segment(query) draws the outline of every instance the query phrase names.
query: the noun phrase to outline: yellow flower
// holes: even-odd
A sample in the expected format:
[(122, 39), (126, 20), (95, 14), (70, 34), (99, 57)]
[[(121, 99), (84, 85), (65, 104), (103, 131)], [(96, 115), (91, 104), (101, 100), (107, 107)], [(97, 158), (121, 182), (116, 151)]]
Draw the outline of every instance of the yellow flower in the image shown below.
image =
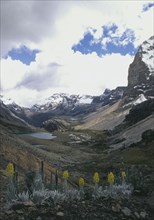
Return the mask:
[(115, 178), (113, 173), (111, 171), (108, 175), (108, 183), (114, 183)]
[(14, 169), (14, 165), (11, 163), (9, 163), (6, 168), (6, 175), (9, 176), (14, 176), (14, 172), (15, 174)]
[(93, 177), (93, 181), (96, 183), (99, 183), (100, 179), (98, 172), (95, 172)]
[(121, 174), (122, 177), (126, 177), (126, 175), (125, 171), (122, 171)]
[(83, 178), (79, 178), (79, 186), (84, 186), (85, 182)]
[(63, 172), (63, 177), (64, 179), (68, 179), (69, 178), (69, 174), (67, 170)]

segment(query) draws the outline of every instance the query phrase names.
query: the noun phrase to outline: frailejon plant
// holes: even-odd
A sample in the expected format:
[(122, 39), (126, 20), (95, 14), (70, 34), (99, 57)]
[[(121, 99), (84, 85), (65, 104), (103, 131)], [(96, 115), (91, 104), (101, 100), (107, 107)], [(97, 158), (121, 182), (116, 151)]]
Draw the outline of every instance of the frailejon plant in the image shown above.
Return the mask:
[(34, 181), (32, 188), (33, 192), (34, 190), (37, 191), (43, 191), (45, 189), (43, 181), (42, 182), (42, 177), (39, 171), (37, 171), (35, 176)]
[(80, 199), (84, 197), (84, 188), (85, 182), (84, 178), (80, 177), (79, 180), (79, 189)]
[(6, 168), (6, 175), (9, 176), (14, 176), (15, 172), (14, 170), (14, 166), (13, 163), (9, 163)]
[(133, 187), (129, 184), (127, 183), (126, 178), (126, 174), (124, 170), (120, 174), (121, 181), (119, 183), (115, 183), (115, 177), (113, 173), (111, 172), (107, 175), (108, 186), (105, 187), (99, 186), (100, 178), (99, 173), (95, 172), (93, 176), (94, 187), (93, 188), (85, 187), (85, 181), (81, 176), (79, 179), (79, 189), (69, 189), (68, 186), (68, 182), (69, 174), (67, 170), (63, 172), (62, 176), (64, 180), (63, 187), (64, 190), (48, 190), (44, 185), (42, 179), (42, 177), (38, 171), (35, 176), (34, 181), (31, 188), (32, 192), (31, 193), (28, 191), (24, 191), (18, 194), (17, 189), (14, 182), (14, 166), (9, 164), (9, 166), (7, 166), (6, 173), (7, 174), (9, 179), (8, 190), (8, 199), (11, 201), (20, 202), (24, 202), (30, 200), (31, 200), (36, 204), (40, 205), (44, 203), (61, 203), (66, 201), (69, 202), (76, 200), (89, 199), (93, 198), (94, 199), (101, 198), (99, 197), (104, 197), (116, 199), (125, 198), (129, 199), (133, 191)]
[(67, 194), (63, 192), (59, 192), (58, 190), (53, 190), (55, 191), (49, 191), (48, 195), (49, 193), (49, 199), (53, 201), (55, 205), (56, 204), (58, 203), (58, 204), (62, 202), (67, 201), (67, 195), (66, 197)]
[(69, 192), (68, 190), (67, 196), (68, 200), (72, 201), (77, 200), (78, 200), (78, 201), (83, 199), (84, 197), (84, 192), (79, 190), (70, 190)]
[(98, 173), (99, 172), (95, 172), (93, 177), (93, 181), (95, 185), (94, 184), (94, 189), (97, 190), (98, 189), (98, 185), (100, 181), (100, 177)]
[(9, 202), (17, 200), (18, 196), (18, 192), (17, 187), (15, 183), (13, 178), (11, 176), (8, 177), (9, 179), (8, 183), (9, 181), (7, 188), (7, 195), (8, 201), (11, 201)]
[(122, 185), (125, 185), (126, 179), (126, 175), (125, 171), (122, 171), (121, 174), (122, 181)]
[(31, 200), (35, 203), (39, 205), (43, 204), (50, 196), (49, 191), (47, 189), (43, 189), (37, 190), (34, 189), (32, 195), (31, 196)]
[(85, 184), (85, 182), (84, 178), (80, 177), (79, 180), (79, 187), (81, 192), (83, 192), (83, 188)]
[(69, 174), (67, 170), (66, 169), (63, 173), (63, 177), (64, 181), (63, 186), (64, 184), (64, 191), (67, 191), (68, 187), (68, 183), (67, 183), (69, 176)]
[(108, 180), (110, 193), (112, 196), (113, 190), (113, 186), (115, 179), (115, 177), (113, 173), (111, 171), (108, 175)]
[(132, 185), (126, 183), (126, 173), (123, 171), (121, 174), (122, 181), (121, 184), (119, 184), (115, 183), (115, 177), (113, 173), (111, 171), (108, 175), (108, 180), (109, 186), (106, 186), (103, 190), (101, 186), (97, 188), (97, 190), (96, 191), (94, 186), (94, 191), (92, 197), (95, 199), (101, 197), (110, 197), (116, 199), (124, 198), (129, 200), (131, 193), (132, 195), (133, 189)]
[(7, 197), (9, 201), (15, 201), (17, 198), (18, 191), (17, 188), (17, 183), (15, 182), (14, 173), (15, 175), (14, 166), (12, 163), (9, 163), (6, 168), (6, 175), (8, 178), (7, 194)]
[(25, 202), (30, 200), (30, 196), (28, 191), (23, 191), (23, 192), (18, 194), (18, 200), (24, 202)]
[(34, 185), (34, 181), (36, 174), (36, 172), (32, 171), (30, 171), (26, 173), (25, 180), (26, 187), (30, 195), (31, 194), (32, 194), (33, 189)]

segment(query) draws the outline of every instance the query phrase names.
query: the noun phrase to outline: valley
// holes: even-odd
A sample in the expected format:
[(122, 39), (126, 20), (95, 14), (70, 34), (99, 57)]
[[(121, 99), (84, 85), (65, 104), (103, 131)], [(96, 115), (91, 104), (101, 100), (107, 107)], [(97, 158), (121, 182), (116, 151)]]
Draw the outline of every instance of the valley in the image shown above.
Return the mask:
[[(19, 107), (16, 103), (6, 102), (5, 97), (1, 97), (0, 126), (0, 153), (1, 161), (0, 165), (1, 169), (1, 206), (6, 208), (7, 200), (6, 192), (7, 190), (7, 177), (5, 173), (6, 165), (10, 162), (14, 163), (18, 174), (18, 182), (21, 188), (24, 188), (24, 177), (29, 172), (34, 172), (38, 171), (43, 163), (44, 178), (42, 178), (45, 184), (52, 186), (52, 176), (58, 175), (59, 185), (64, 181), (62, 177), (63, 171), (68, 170), (70, 175), (68, 183), (70, 188), (77, 189), (79, 177), (85, 178), (85, 186), (89, 189), (93, 188), (92, 175), (96, 172), (100, 173), (101, 184), (104, 188), (107, 183), (107, 174), (112, 171), (118, 180), (119, 174), (123, 170), (127, 172), (128, 177), (127, 181), (133, 185), (134, 189), (132, 199), (127, 201), (122, 199), (117, 200), (102, 198), (100, 203), (106, 206), (111, 215), (106, 214), (106, 219), (115, 219), (119, 220), (128, 219), (144, 219), (151, 220), (154, 206), (151, 197), (154, 191), (154, 171), (153, 167), (154, 149), (154, 82), (154, 78), (153, 69), (148, 68), (148, 63), (143, 59), (145, 54), (152, 50), (154, 37), (152, 37), (147, 41), (143, 42), (129, 68), (128, 75), (128, 87), (118, 87), (112, 90), (106, 89), (102, 95), (98, 96), (86, 96), (70, 95), (62, 93), (52, 95), (43, 103), (34, 105), (30, 108)], [(117, 203), (121, 201), (121, 206), (125, 207), (126, 205), (133, 210), (133, 214), (127, 215), (114, 211), (112, 203)], [(77, 208), (87, 203), (87, 209), (90, 210), (90, 205), (94, 205), (95, 201), (87, 199), (78, 204)], [(135, 216), (135, 209), (137, 213), (146, 212), (145, 218)], [(7, 216), (5, 209), (2, 215), (3, 219), (10, 219), (9, 213)], [(69, 219), (70, 215), (68, 207), (66, 210), (68, 215), (65, 219)], [(59, 203), (61, 208), (68, 205)], [(95, 208), (99, 211), (99, 202)], [(35, 213), (34, 211), (32, 219), (36, 219)], [(15, 213), (12, 213), (12, 219), (15, 219)], [(57, 208), (53, 204), (53, 209)], [(45, 209), (42, 205), (40, 209)], [(75, 211), (75, 206), (71, 209)], [(29, 219), (29, 216), (24, 218)], [(102, 218), (99, 215), (98, 219)]]

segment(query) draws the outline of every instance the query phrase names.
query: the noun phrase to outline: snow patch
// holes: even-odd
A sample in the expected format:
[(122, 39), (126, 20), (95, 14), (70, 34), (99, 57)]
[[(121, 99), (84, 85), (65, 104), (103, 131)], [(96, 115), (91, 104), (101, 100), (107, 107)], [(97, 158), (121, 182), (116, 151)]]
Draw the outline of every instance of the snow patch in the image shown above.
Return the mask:
[(128, 107), (130, 107), (134, 105), (137, 105), (147, 100), (147, 98), (143, 95), (145, 94), (140, 94), (136, 100), (135, 101), (131, 101), (123, 106), (123, 108)]
[(79, 104), (91, 104), (92, 100), (93, 100), (92, 97), (90, 97), (82, 96), (78, 101)]
[(137, 100), (133, 102), (133, 105), (137, 105), (147, 100), (145, 96), (142, 94), (140, 94)]
[(5, 105), (9, 105), (14, 103), (12, 99), (11, 98), (7, 98), (6, 96), (1, 95), (0, 98)]
[(148, 75), (154, 75), (154, 37), (151, 37), (151, 38), (144, 42), (141, 46), (140, 51), (142, 54), (142, 61), (146, 64), (150, 71), (150, 74)]

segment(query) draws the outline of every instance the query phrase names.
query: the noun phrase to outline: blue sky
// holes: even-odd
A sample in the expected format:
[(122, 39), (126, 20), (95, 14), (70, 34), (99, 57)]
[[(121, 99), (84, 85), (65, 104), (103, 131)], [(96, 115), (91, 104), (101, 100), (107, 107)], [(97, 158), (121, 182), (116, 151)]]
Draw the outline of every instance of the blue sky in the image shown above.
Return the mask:
[(113, 0), (109, 1), (71, 1), (67, 0), (63, 1), (49, 1), (43, 0), (37, 1), (33, 0), (29, 1), (25, 0), (21, 1), (6, 0), (1, 2), (1, 79), (1, 88), (3, 94), (9, 98), (12, 98), (16, 103), (24, 106), (28, 106), (40, 102), (40, 100), (48, 97), (54, 93), (84, 94), (99, 95), (107, 88), (113, 89), (118, 86), (127, 85), (128, 69), (140, 44), (153, 35), (153, 17), (154, 1), (133, 1), (135, 0), (117, 1)]
[(150, 8), (154, 7), (154, 3), (150, 2), (152, 3), (148, 3), (144, 5), (143, 6), (143, 12), (145, 12), (149, 10)]
[(24, 64), (28, 65), (32, 62), (35, 61), (36, 54), (39, 53), (39, 50), (33, 49), (35, 50), (30, 50), (30, 49), (23, 45), (24, 46), (22, 46), (18, 48), (14, 48), (8, 52), (8, 53), (5, 57), (6, 60), (9, 56), (13, 59), (11, 60), (19, 60)]
[[(127, 55), (125, 54), (133, 55), (136, 53), (137, 49), (134, 45), (135, 35), (134, 31), (130, 29), (126, 29), (124, 32), (119, 35), (118, 32), (118, 26), (114, 23), (107, 26), (107, 25), (102, 27), (102, 34), (100, 38), (96, 40), (93, 34), (97, 31), (93, 29), (92, 29), (84, 34), (83, 38), (76, 44), (72, 46), (72, 50), (75, 52), (79, 51), (83, 54), (90, 54), (94, 52), (99, 56), (104, 56), (108, 54), (117, 53), (118, 53), (122, 55)], [(23, 45), (18, 48), (14, 48), (8, 52), (7, 56), (5, 56), (5, 59), (7, 59), (9, 55), (13, 60), (20, 60), (23, 64), (30, 65), (31, 62), (35, 61), (36, 54), (41, 52), (37, 49), (32, 50)], [(103, 43), (103, 41), (104, 40), (107, 42)]]
[[(118, 35), (118, 26), (114, 24), (111, 25), (102, 27), (102, 36), (96, 41), (93, 35), (95, 32), (95, 30), (87, 32), (81, 40), (71, 48), (75, 52), (79, 51), (83, 54), (89, 54), (93, 52), (96, 52), (98, 56), (103, 56), (108, 54), (117, 53), (124, 55), (128, 54), (133, 55), (136, 53), (137, 49), (134, 45), (135, 35), (134, 31), (130, 29), (126, 29), (122, 34)], [(105, 43), (102, 41), (105, 40)]]

